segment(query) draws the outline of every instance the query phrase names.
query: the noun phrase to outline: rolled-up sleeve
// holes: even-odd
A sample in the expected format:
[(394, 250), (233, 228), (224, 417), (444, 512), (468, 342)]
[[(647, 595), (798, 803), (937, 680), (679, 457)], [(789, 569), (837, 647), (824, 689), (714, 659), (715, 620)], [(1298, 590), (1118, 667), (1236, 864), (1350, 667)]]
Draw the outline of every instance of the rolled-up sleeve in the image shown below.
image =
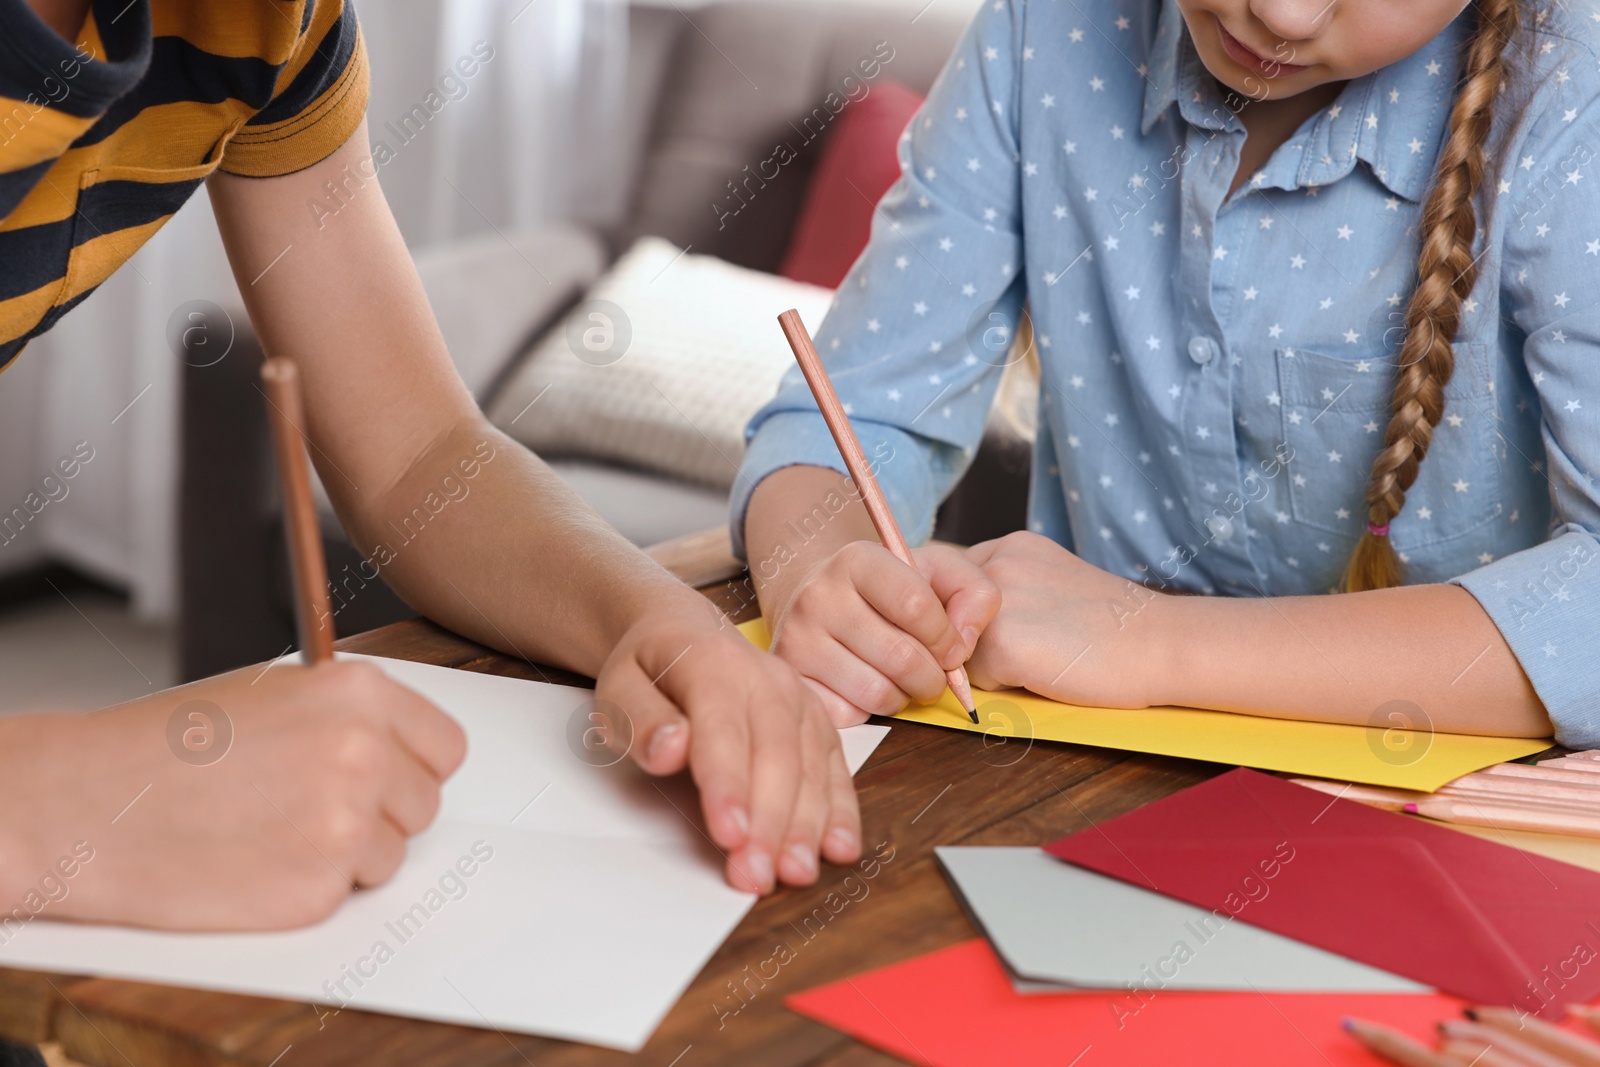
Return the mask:
[[(817, 347), (908, 542), (919, 543), (931, 536), (935, 508), (963, 473), (977, 448), (1005, 359), (1010, 332), (1023, 300), (1017, 112), (1023, 0), (985, 6), (964, 36), (899, 146), (902, 174), (875, 212), (870, 243), (841, 285), (826, 318), (815, 330)], [(798, 369), (787, 373), (775, 398), (753, 416), (746, 429), (747, 449), (730, 503), (734, 552), (744, 556), (744, 514), (756, 484), (779, 468), (808, 464), (843, 471), (845, 467)]]
[(1504, 222), (1502, 290), (1508, 303), (1501, 310), (1524, 336), (1523, 357), (1540, 402), (1543, 457), (1521, 457), (1525, 467), (1544, 471), (1552, 500), (1551, 539), (1454, 579), (1474, 596), (1496, 624), (1536, 690), (1554, 724), (1558, 742), (1572, 748), (1600, 748), (1600, 668), (1594, 656), (1600, 630), (1600, 498), (1595, 479), (1600, 467), (1600, 198), (1594, 145), (1600, 144), (1600, 110), (1592, 70), (1577, 80), (1552, 79), (1544, 111), (1506, 169), (1520, 187)]

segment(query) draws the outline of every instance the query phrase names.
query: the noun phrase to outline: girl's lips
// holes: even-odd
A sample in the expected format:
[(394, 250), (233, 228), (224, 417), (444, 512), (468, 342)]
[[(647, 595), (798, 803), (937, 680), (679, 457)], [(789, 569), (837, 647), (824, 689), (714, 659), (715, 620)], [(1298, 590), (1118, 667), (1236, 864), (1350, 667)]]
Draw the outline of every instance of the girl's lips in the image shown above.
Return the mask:
[(1249, 48), (1228, 32), (1219, 19), (1218, 25), (1222, 47), (1236, 63), (1266, 78), (1284, 77), (1308, 69), (1305, 65), (1290, 64), (1263, 57)]

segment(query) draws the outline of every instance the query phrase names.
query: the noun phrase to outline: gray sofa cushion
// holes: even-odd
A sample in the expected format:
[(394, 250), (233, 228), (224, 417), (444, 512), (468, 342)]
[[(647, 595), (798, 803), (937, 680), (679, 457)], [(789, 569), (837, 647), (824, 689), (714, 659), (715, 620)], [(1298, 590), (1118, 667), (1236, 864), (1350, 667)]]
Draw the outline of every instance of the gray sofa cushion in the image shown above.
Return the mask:
[[(624, 248), (637, 236), (650, 234), (742, 266), (773, 272), (781, 260), (822, 139), (814, 130), (832, 128), (816, 121), (810, 142), (795, 125), (822, 105), (830, 92), (848, 95), (847, 74), (862, 82), (858, 66), (882, 41), (894, 52), (873, 80), (892, 79), (926, 94), (964, 28), (970, 12), (964, 7), (958, 15), (928, 10), (914, 20), (899, 6), (852, 3), (799, 3), (757, 0), (708, 6), (693, 13), (693, 26), (680, 33), (662, 85), (642, 165), (630, 223), (621, 236)], [(714, 205), (736, 206), (726, 183), (758, 174), (780, 141), (790, 145), (798, 155), (767, 182), (751, 181), (749, 204), (735, 217), (720, 219)]]
[(481, 404), (486, 402), (506, 372), (534, 339), (535, 333), (576, 300), (604, 269), (608, 259), (605, 245), (590, 230), (556, 223), (545, 228), (504, 233), (498, 231), (423, 249), (414, 255), (414, 261), (449, 350), (465, 384)]

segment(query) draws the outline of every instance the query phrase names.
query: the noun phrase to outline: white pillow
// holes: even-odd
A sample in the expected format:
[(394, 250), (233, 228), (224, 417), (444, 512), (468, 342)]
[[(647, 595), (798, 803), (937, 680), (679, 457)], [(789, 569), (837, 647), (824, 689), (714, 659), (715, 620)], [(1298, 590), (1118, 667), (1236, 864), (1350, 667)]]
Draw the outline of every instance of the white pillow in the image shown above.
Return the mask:
[(795, 362), (776, 318), (784, 309), (797, 308), (809, 329), (816, 330), (832, 298), (831, 290), (732, 265), (712, 257), (686, 254), (661, 238), (641, 237), (569, 315), (538, 342), (489, 409), (490, 421), (537, 452), (552, 456), (581, 456), (623, 462), (725, 490), (732, 486), (743, 451), (743, 427), (756, 410), (775, 394), (782, 373)]

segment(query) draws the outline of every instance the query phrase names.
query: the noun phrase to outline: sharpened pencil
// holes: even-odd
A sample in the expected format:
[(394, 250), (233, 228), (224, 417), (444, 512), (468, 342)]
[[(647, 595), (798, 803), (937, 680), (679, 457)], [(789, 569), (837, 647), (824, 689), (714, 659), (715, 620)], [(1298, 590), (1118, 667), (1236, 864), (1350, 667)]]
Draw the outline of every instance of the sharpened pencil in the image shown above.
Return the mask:
[[(1573, 1062), (1564, 1055), (1559, 1055), (1525, 1040), (1525, 1035), (1486, 1025), (1480, 1022), (1451, 1019), (1439, 1022), (1438, 1029), (1445, 1040), (1457, 1039), (1480, 1043), (1509, 1058), (1522, 1067), (1573, 1067)], [(1471, 1016), (1471, 1008), (1466, 1013)]]
[(297, 366), (288, 359), (277, 357), (266, 360), (260, 372), (267, 404), (283, 500), (284, 518), (294, 589), (299, 642), (309, 665), (333, 659), (334, 629), (327, 588), (326, 564), (320, 530), (312, 499), (308, 461), (302, 441), (303, 412)]
[(1403, 811), (1447, 822), (1549, 833), (1600, 839), (1600, 817), (1551, 808), (1535, 808), (1524, 805), (1500, 804), (1434, 795), (1405, 805)]
[(1383, 1026), (1357, 1019), (1345, 1018), (1341, 1025), (1353, 1038), (1370, 1051), (1388, 1061), (1406, 1067), (1460, 1067), (1461, 1061), (1433, 1050), (1411, 1038)]
[[(901, 561), (915, 570), (916, 564), (871, 468), (809, 334), (795, 308), (779, 314), (778, 320), (883, 545)], [(975, 725), (980, 721), (964, 667), (959, 666), (945, 672), (950, 689)]]
[(1580, 1067), (1600, 1067), (1600, 1045), (1536, 1017), (1500, 1006), (1479, 1006), (1465, 1010), (1465, 1014), (1476, 1022), (1511, 1035), (1523, 1043), (1553, 1055), (1562, 1062)]

